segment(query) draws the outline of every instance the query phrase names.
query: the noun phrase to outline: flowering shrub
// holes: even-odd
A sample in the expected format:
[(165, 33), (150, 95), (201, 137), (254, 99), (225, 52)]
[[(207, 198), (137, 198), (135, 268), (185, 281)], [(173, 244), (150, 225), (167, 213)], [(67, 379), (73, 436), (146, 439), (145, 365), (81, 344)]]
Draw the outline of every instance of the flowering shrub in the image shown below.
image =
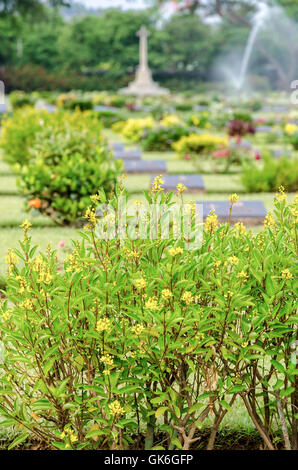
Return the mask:
[(150, 116), (148, 117), (135, 119), (131, 118), (126, 121), (121, 130), (122, 135), (129, 141), (136, 143), (141, 140), (143, 133), (148, 129), (154, 128), (156, 124), (153, 118)]
[(11, 164), (23, 164), (27, 162), (29, 158), (29, 148), (33, 142), (37, 133), (53, 119), (52, 115), (47, 112), (42, 110), (38, 111), (33, 108), (28, 107), (16, 110), (13, 115), (2, 122), (2, 128), (0, 138), (0, 146), (3, 150), (3, 156), (4, 160)]
[(297, 157), (290, 158), (286, 157), (278, 158), (274, 158), (269, 154), (265, 153), (262, 166), (261, 166), (252, 160), (244, 162), (242, 177), (242, 183), (248, 192), (269, 192), (277, 190), (280, 186), (284, 186), (289, 191), (297, 191), (298, 187), (298, 161)]
[(15, 91), (10, 93), (9, 97), (10, 103), (14, 110), (15, 109), (20, 108), (26, 106), (32, 106), (36, 103), (36, 99), (32, 93), (30, 94), (26, 93), (23, 91)]
[(170, 115), (165, 115), (160, 121), (160, 125), (164, 127), (172, 127), (172, 126), (176, 127), (182, 124), (182, 122), (178, 116), (174, 114)]
[(227, 138), (223, 137), (214, 136), (210, 134), (205, 134), (201, 135), (197, 134), (190, 134), (189, 136), (183, 137), (177, 142), (173, 144), (173, 148), (179, 155), (192, 154), (209, 153), (213, 151), (219, 147), (228, 147), (228, 142)]
[[(49, 246), (47, 253), (38, 253), (31, 245), (28, 221), (23, 224), (25, 234), (18, 251), (8, 253), (7, 300), (2, 301), (0, 317), (4, 359), (0, 363), (1, 426), (12, 427), (19, 433), (10, 448), (33, 436), (57, 449), (121, 449), (138, 447), (144, 432), (146, 448), (189, 449), (198, 440), (200, 427), (208, 416), (212, 422), (208, 450), (213, 448), (219, 426), (226, 414), (233, 412), (237, 399), (241, 400), (250, 419), (262, 437), (265, 448), (297, 448), (297, 367), (294, 347), (297, 336), (297, 321), (295, 291), (298, 204), (288, 205), (282, 190), (275, 202), (275, 215), (268, 213), (263, 231), (254, 237), (240, 222), (233, 227), (228, 224), (219, 226), (216, 214), (211, 213), (205, 223), (202, 247), (187, 252), (183, 240), (178, 241), (170, 234), (169, 239), (113, 238), (97, 238), (95, 204), (106, 201), (104, 193), (92, 198), (94, 204), (87, 210), (88, 228), (82, 235), (82, 241), (74, 244), (73, 251), (61, 262)], [(148, 202), (171, 204), (172, 194), (163, 194), (157, 181), (153, 192), (145, 193)], [(231, 207), (239, 199), (234, 194), (230, 199)], [(111, 202), (117, 213), (117, 198)], [(125, 196), (118, 187), (117, 196)]]
[(205, 128), (207, 129), (211, 127), (211, 125), (209, 121), (210, 113), (206, 111), (205, 111), (195, 115), (193, 115), (188, 119), (187, 124), (190, 126), (194, 126), (200, 128)]
[(141, 144), (143, 149), (147, 151), (164, 151), (172, 149), (172, 144), (180, 139), (181, 137), (189, 135), (189, 131), (186, 127), (175, 125), (168, 127), (158, 126), (154, 128), (146, 130), (142, 136)]
[(100, 128), (97, 118), (93, 113), (76, 111), (72, 114), (67, 113), (57, 114), (56, 119), (52, 119), (50, 123), (36, 134), (34, 141), (28, 153), (28, 165), (23, 165), (20, 171), (18, 184), (27, 201), (27, 206), (49, 216), (58, 224), (65, 224), (74, 223), (83, 216), (89, 203), (89, 196), (100, 189), (111, 191), (122, 168), (122, 163), (113, 159), (111, 154), (100, 134)]

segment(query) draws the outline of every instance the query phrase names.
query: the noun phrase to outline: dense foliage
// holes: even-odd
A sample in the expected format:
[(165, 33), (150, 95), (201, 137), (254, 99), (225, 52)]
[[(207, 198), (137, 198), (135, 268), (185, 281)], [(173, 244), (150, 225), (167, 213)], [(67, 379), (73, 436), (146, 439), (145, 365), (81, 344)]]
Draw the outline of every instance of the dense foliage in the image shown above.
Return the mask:
[(251, 161), (245, 163), (243, 168), (242, 181), (245, 188), (248, 192), (269, 192), (276, 191), (280, 186), (284, 186), (289, 191), (295, 192), (298, 188), (298, 161), (297, 157), (289, 158), (288, 157), (274, 158), (269, 154), (264, 154), (263, 162), (259, 163)]
[(49, 216), (58, 224), (74, 223), (83, 216), (89, 203), (89, 197), (100, 188), (108, 192), (112, 191), (122, 167), (122, 162), (114, 160), (111, 152), (101, 134), (101, 126), (95, 112), (81, 112), (77, 110), (73, 113), (60, 111), (51, 114), (46, 111), (38, 111), (28, 108), (22, 108), (14, 113), (12, 117), (5, 121), (2, 132), (1, 143), (4, 152), (4, 157), (19, 173), (18, 183), (22, 193), (26, 198), (26, 206)]
[[(297, 368), (295, 350), (297, 339), (297, 307), (295, 295), (297, 268), (297, 199), (293, 206), (288, 204), (282, 189), (275, 201), (275, 216), (268, 214), (263, 231), (254, 237), (241, 223), (220, 225), (214, 212), (206, 220), (201, 247), (189, 251), (183, 240), (176, 240), (171, 231), (168, 239), (144, 239), (138, 237), (140, 227), (133, 218), (128, 220), (128, 231), (134, 227), (136, 237), (120, 240), (109, 232), (114, 220), (118, 229), (118, 199), (112, 201), (116, 217), (109, 212), (98, 229), (95, 207), (98, 202), (106, 203), (105, 194), (93, 198), (93, 204), (86, 213), (89, 228), (82, 234), (82, 241), (74, 244), (73, 251), (62, 261), (49, 247), (46, 253), (38, 253), (31, 243), (29, 221), (23, 224), (25, 234), (18, 251), (9, 251), (7, 259), (9, 273), (6, 300), (2, 302), (0, 339), (3, 345), (3, 359), (0, 365), (1, 425), (18, 431), (12, 447), (31, 437), (35, 437), (55, 449), (122, 449), (138, 445), (145, 432), (145, 448), (189, 449), (196, 442), (200, 429), (207, 417), (212, 426), (208, 448), (213, 449), (217, 431), (225, 415), (232, 412), (238, 401), (242, 401), (249, 417), (262, 438), (267, 449), (281, 447), (297, 449)], [(163, 202), (170, 207), (172, 196), (162, 194), (157, 180), (152, 192), (145, 195), (149, 203)], [(231, 209), (238, 196), (234, 195), (230, 197)], [(118, 197), (126, 196), (119, 187)], [(192, 224), (196, 223), (192, 205)], [(160, 213), (158, 225), (164, 222)]]

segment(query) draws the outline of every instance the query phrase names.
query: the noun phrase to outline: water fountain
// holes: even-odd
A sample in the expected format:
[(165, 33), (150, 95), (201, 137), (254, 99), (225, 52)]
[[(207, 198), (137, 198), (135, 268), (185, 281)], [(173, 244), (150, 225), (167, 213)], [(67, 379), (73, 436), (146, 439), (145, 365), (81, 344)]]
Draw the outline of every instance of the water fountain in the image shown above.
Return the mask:
[(245, 80), (248, 69), (249, 64), (253, 49), (259, 32), (265, 21), (269, 15), (270, 10), (267, 4), (261, 3), (258, 11), (255, 15), (253, 19), (253, 24), (246, 46), (241, 65), (239, 77), (235, 81), (235, 86), (238, 91), (242, 90)]

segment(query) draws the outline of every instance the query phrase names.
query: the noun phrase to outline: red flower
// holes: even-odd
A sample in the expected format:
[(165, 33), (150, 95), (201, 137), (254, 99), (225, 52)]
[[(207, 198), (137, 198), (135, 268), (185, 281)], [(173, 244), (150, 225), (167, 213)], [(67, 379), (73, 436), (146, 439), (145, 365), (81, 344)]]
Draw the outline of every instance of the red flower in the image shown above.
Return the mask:
[(185, 156), (185, 160), (190, 160), (190, 158), (191, 158), (189, 154), (186, 154)]
[(255, 160), (258, 160), (256, 161), (261, 160), (261, 156), (260, 152), (255, 152)]

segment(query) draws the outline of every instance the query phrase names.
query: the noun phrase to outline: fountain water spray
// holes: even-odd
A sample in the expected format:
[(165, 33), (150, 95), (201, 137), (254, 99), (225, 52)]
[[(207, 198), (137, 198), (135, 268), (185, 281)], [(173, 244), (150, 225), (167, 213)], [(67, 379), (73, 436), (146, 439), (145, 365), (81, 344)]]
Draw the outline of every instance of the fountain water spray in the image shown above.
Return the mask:
[(259, 10), (254, 17), (253, 22), (253, 26), (250, 33), (246, 46), (241, 65), (240, 73), (238, 78), (235, 84), (237, 89), (241, 90), (244, 84), (250, 60), (255, 43), (259, 32), (269, 14), (269, 8), (265, 3), (261, 3)]

